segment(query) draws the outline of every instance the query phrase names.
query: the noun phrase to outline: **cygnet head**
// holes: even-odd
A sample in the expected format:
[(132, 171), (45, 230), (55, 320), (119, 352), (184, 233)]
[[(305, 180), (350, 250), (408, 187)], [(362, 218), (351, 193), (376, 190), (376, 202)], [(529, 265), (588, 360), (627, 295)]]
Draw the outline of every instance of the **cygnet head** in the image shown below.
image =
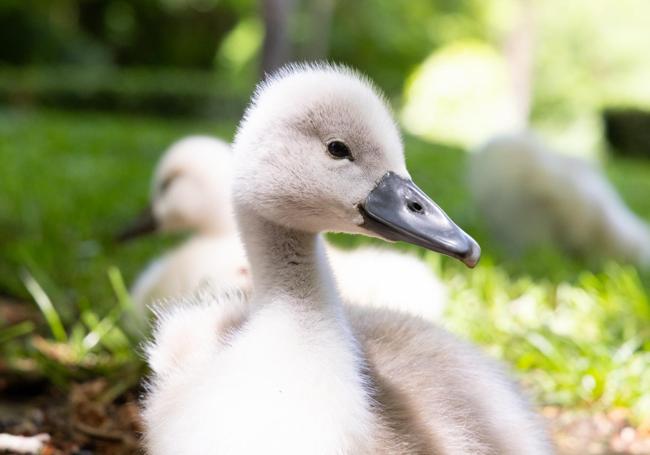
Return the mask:
[(119, 235), (120, 239), (125, 240), (155, 231), (169, 232), (190, 231), (208, 234), (221, 234), (234, 232), (235, 226), (230, 195), (230, 189), (232, 182), (232, 152), (228, 144), (218, 139), (205, 136), (191, 136), (180, 140), (171, 145), (157, 165), (152, 182), (151, 205), (126, 229)]
[(403, 147), (400, 135), (385, 100), (366, 78), (345, 67), (322, 65), (294, 65), (283, 69), (260, 85), (239, 127), (234, 145), (236, 165), (233, 194), (238, 215), (252, 212), (276, 224), (307, 232), (333, 231), (365, 234), (393, 241), (402, 240), (458, 258), (473, 267), (479, 259), (480, 249), (475, 241), (454, 224), (441, 209), (413, 183), (405, 165)]

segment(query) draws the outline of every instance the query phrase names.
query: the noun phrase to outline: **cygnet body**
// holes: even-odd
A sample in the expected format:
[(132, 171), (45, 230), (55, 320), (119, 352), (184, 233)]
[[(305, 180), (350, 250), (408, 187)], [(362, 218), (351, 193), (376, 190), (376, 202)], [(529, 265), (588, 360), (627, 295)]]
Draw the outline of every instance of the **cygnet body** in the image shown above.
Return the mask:
[(221, 189), (230, 187), (232, 179), (232, 154), (228, 144), (218, 139), (205, 136), (191, 136), (176, 142), (168, 149), (156, 167), (152, 184), (151, 205), (120, 237), (124, 240), (156, 231), (169, 232), (190, 232), (190, 237), (183, 244), (154, 261), (140, 274), (132, 288), (131, 292), (136, 308), (144, 316), (148, 306), (154, 302), (187, 295), (206, 284), (216, 289), (248, 289), (250, 285), (248, 264), (236, 226), (229, 192)]
[(235, 143), (236, 169), (233, 192), (236, 214), (251, 267), (253, 289), (250, 298), (242, 295), (198, 296), (196, 301), (173, 306), (161, 315), (154, 339), (146, 352), (154, 374), (144, 404), (145, 440), (149, 453), (254, 454), (545, 454), (550, 453), (536, 419), (499, 369), (467, 345), (421, 319), (383, 309), (343, 306), (319, 232), (340, 231), (404, 240), (457, 258), (473, 267), (481, 254), (477, 244), (450, 220), (439, 207), (413, 184), (406, 169), (400, 137), (385, 103), (368, 81), (347, 69), (323, 65), (288, 67), (260, 86), (239, 128)]
[(650, 230), (645, 222), (629, 209), (603, 173), (583, 160), (558, 154), (545, 146), (540, 140), (529, 132), (494, 138), (472, 155), (469, 176), (473, 195), (481, 214), (496, 237), (514, 253), (521, 253), (530, 247), (559, 246), (569, 253), (586, 258), (609, 259), (633, 263), (645, 267), (650, 266)]

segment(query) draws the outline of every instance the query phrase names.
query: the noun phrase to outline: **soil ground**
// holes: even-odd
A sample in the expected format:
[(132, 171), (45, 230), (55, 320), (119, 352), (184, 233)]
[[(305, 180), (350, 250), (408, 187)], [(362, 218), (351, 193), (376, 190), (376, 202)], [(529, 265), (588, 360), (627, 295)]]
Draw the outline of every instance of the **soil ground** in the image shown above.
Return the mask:
[[(112, 387), (104, 379), (98, 379), (73, 385), (66, 394), (43, 383), (25, 381), (10, 383), (4, 380), (4, 390), (0, 398), (0, 433), (23, 435), (49, 434), (50, 438), (42, 453), (50, 455), (69, 454), (89, 455), (94, 454), (129, 454), (142, 453), (140, 442), (141, 427), (138, 412), (138, 390), (130, 391), (110, 402), (105, 402), (102, 397)], [(615, 410), (608, 413), (589, 414), (585, 412), (564, 410), (554, 407), (546, 407), (541, 411), (547, 419), (556, 445), (561, 455), (631, 455), (650, 454), (650, 428), (635, 428), (629, 424), (625, 410)]]

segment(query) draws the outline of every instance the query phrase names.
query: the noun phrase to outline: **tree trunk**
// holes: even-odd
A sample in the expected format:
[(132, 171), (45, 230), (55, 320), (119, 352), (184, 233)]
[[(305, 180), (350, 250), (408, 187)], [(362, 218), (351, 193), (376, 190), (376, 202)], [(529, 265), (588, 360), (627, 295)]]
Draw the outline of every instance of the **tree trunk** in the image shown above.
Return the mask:
[(531, 0), (518, 0), (519, 6), (519, 14), (511, 31), (506, 38), (504, 49), (509, 68), (514, 107), (516, 125), (513, 127), (520, 129), (528, 127), (532, 100), (535, 32), (534, 10)]
[(296, 5), (296, 0), (262, 0), (262, 11), (265, 27), (265, 34), (263, 46), (262, 65), (261, 70), (263, 78), (291, 60), (292, 53), (288, 23)]
[(306, 58), (312, 60), (328, 58), (329, 48), (329, 42), (331, 26), (331, 21), (335, 4), (335, 0), (313, 0), (309, 2), (310, 12), (311, 32), (303, 53)]

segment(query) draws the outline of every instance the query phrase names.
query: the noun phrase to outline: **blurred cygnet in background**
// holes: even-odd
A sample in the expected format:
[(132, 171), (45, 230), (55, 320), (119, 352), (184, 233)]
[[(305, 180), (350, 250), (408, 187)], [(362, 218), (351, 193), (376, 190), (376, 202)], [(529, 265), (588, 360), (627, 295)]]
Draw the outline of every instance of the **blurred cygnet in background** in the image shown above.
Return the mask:
[(439, 320), (449, 297), (447, 288), (432, 271), (431, 266), (414, 255), (382, 247), (360, 247), (350, 250), (344, 250), (328, 245), (328, 253), (344, 302), (379, 308), (383, 307), (418, 315), (429, 320)]
[[(251, 286), (248, 264), (238, 234), (230, 199), (230, 191), (232, 176), (232, 153), (228, 144), (218, 139), (204, 136), (191, 136), (174, 143), (163, 155), (154, 173), (151, 206), (128, 228), (120, 234), (119, 239), (126, 240), (156, 231), (167, 232), (189, 231), (192, 235), (181, 245), (151, 263), (137, 279), (131, 291), (136, 308), (141, 315), (146, 315), (148, 306), (155, 301), (173, 298), (192, 293), (206, 284), (218, 291), (233, 288), (249, 291)], [(329, 246), (328, 251), (342, 295), (347, 302), (363, 305), (382, 306), (404, 311), (430, 319), (439, 319), (447, 300), (447, 289), (426, 263), (412, 255), (384, 248), (364, 247), (348, 251)]]
[(123, 241), (154, 232), (188, 232), (192, 234), (183, 244), (150, 263), (130, 289), (136, 308), (142, 316), (147, 313), (147, 306), (154, 301), (185, 295), (197, 289), (208, 280), (215, 289), (238, 288), (247, 289), (250, 283), (247, 260), (239, 240), (228, 189), (231, 183), (232, 158), (229, 144), (216, 138), (201, 136), (192, 136), (177, 141), (165, 153), (159, 162), (154, 173), (150, 206), (118, 237)]
[(474, 199), (491, 232), (514, 253), (522, 253), (526, 248), (547, 245), (558, 245), (568, 253), (587, 258), (611, 259), (650, 267), (650, 230), (647, 224), (628, 208), (603, 172), (583, 160), (558, 154), (544, 145), (540, 139), (528, 133), (495, 137), (477, 150), (470, 159), (469, 179)]

